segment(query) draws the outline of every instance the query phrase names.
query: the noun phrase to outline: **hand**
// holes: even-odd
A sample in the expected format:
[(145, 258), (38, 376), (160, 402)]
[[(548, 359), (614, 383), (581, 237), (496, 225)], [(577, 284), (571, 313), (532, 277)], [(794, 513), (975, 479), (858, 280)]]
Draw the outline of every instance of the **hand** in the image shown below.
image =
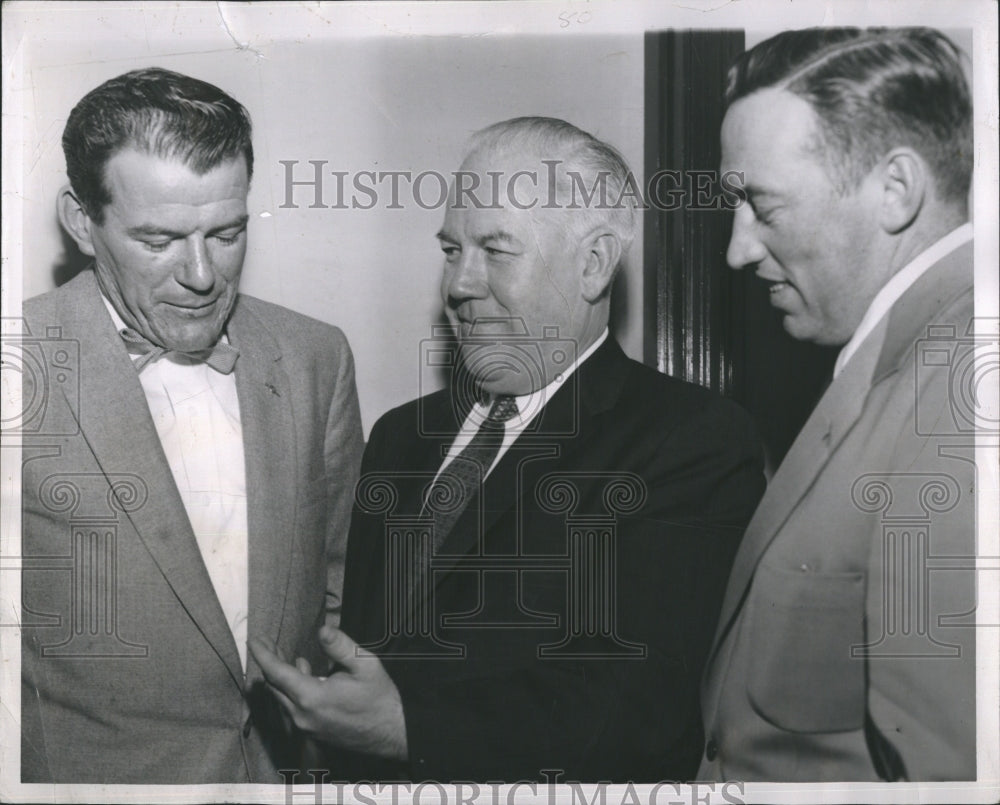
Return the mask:
[(404, 762), (408, 755), (404, 715), (399, 692), (378, 658), (370, 652), (360, 647), (349, 637), (338, 629), (326, 626), (319, 631), (320, 642), (326, 655), (337, 664), (329, 677), (313, 677), (307, 660), (298, 658), (294, 667), (283, 661), (259, 639), (249, 640), (250, 649), (278, 701), (297, 727), (312, 737), (342, 748)]

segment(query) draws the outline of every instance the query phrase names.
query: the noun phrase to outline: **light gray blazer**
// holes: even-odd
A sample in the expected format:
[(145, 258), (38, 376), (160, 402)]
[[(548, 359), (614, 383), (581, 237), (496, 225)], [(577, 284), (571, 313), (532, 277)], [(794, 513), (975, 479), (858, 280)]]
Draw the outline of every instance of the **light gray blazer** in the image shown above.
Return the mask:
[[(138, 377), (101, 299), (93, 272), (87, 271), (62, 287), (25, 303), (26, 348), (48, 372), (36, 392), (35, 434), (26, 437), (23, 455), (23, 531), (22, 778), (25, 782), (180, 783), (281, 781), (276, 769), (296, 762), (297, 745), (285, 735), (269, 698), (262, 695), (261, 674), (251, 656), (245, 679), (234, 640), (217, 599), (156, 432)], [(235, 370), (245, 450), (249, 541), (249, 634), (276, 645), (288, 656), (316, 656), (315, 633), (324, 616), (324, 593), (338, 600), (351, 502), (363, 445), (351, 352), (339, 329), (240, 294), (226, 331), (240, 354)]]
[(976, 483), (972, 435), (962, 409), (970, 400), (969, 327), (973, 312), (971, 243), (932, 266), (898, 301), (827, 390), (776, 473), (747, 530), (735, 560), (702, 689), (706, 745), (698, 780), (871, 781), (881, 777), (920, 780), (973, 780), (976, 774), (974, 513)]

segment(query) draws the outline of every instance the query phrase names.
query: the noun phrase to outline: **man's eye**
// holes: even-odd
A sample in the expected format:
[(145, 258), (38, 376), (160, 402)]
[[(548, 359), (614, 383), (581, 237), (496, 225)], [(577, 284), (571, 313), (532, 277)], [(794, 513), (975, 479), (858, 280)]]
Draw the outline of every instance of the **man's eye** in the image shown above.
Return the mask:
[(156, 252), (163, 252), (168, 248), (172, 241), (168, 240), (164, 241), (143, 241), (144, 245), (149, 251)]
[(455, 246), (442, 246), (442, 251), (448, 261), (452, 260), (457, 258), (460, 253), (460, 249)]
[(243, 231), (232, 234), (219, 234), (215, 235), (216, 240), (223, 245), (233, 245), (238, 241)]
[(752, 199), (750, 201), (751, 208), (754, 214), (755, 219), (760, 223), (766, 225), (770, 223), (772, 215), (772, 211), (761, 207), (754, 203)]
[(496, 257), (505, 255), (510, 254), (500, 249), (489, 247), (485, 247), (484, 250), (488, 256), (492, 257)]

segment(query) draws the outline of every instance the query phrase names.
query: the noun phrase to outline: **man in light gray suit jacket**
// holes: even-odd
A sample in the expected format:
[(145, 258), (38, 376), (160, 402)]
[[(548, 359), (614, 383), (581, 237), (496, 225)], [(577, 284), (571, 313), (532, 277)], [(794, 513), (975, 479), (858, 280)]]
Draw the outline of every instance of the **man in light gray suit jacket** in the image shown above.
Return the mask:
[(250, 119), (240, 104), (211, 84), (154, 67), (117, 76), (88, 94), (72, 111), (63, 136), (70, 185), (59, 194), (60, 223), (95, 265), (64, 286), (24, 304), (25, 342), (44, 371), (26, 394), (39, 402), (23, 440), (23, 600), (21, 773), (23, 782), (98, 783), (201, 783), (280, 782), (277, 769), (298, 765), (297, 745), (261, 694), (261, 673), (245, 647), (250, 635), (272, 641), (291, 656), (316, 653), (317, 628), (337, 620), (344, 547), (362, 440), (351, 352), (340, 330), (237, 292), (246, 247), (247, 193), (253, 165)]
[(818, 29), (783, 33), (748, 51), (730, 71), (727, 110), (722, 129), (722, 169), (742, 172), (747, 200), (737, 211), (727, 259), (734, 268), (751, 267), (770, 287), (771, 298), (792, 337), (842, 347), (831, 384), (784, 459), (749, 525), (735, 560), (702, 689), (706, 742), (699, 779), (791, 781), (967, 780), (976, 778), (975, 501), (974, 427), (979, 393), (975, 356), (996, 339), (982, 341), (972, 326), (972, 230), (966, 213), (973, 159), (970, 95), (956, 47), (940, 33), (925, 29)]

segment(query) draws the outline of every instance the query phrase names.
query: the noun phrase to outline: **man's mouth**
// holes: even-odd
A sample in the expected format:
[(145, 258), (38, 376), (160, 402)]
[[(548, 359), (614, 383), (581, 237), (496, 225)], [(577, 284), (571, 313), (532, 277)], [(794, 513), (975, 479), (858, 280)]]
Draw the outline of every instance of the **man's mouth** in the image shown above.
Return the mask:
[(197, 302), (181, 303), (166, 302), (165, 304), (181, 316), (195, 318), (209, 314), (213, 311), (218, 300), (217, 298), (209, 301), (198, 300)]
[(781, 277), (768, 276), (767, 272), (762, 270), (755, 273), (758, 279), (767, 284), (769, 292), (772, 296), (792, 287), (790, 283)]
[(177, 308), (194, 310), (201, 309), (212, 306), (218, 301), (218, 297), (208, 300), (195, 300), (188, 302), (166, 302), (166, 304)]

